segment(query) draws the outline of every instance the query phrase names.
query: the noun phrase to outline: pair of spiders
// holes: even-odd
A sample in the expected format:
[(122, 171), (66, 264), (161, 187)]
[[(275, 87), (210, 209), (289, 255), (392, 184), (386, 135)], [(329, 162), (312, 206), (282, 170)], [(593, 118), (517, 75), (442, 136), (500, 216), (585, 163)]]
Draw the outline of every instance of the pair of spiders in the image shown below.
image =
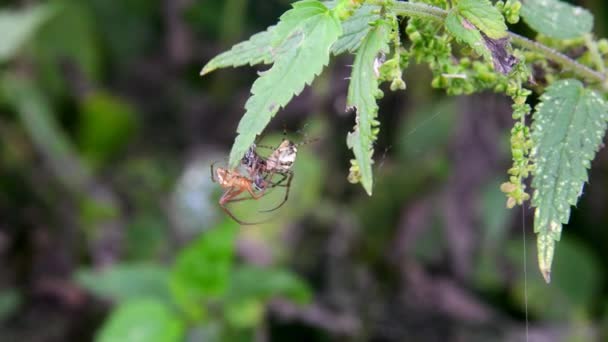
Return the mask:
[[(282, 201), (272, 209), (263, 210), (262, 212), (270, 212), (279, 209), (288, 199), (292, 179), (294, 174), (292, 169), (297, 153), (297, 147), (305, 143), (295, 144), (285, 138), (277, 148), (252, 145), (241, 160), (241, 167), (246, 171), (246, 176), (237, 170), (219, 167), (214, 169), (215, 162), (211, 166), (211, 176), (213, 181), (218, 182), (225, 191), (219, 201), (220, 206), (233, 220), (242, 225), (255, 225), (263, 222), (245, 222), (237, 218), (227, 207), (229, 203), (246, 200), (257, 200), (263, 197), (269, 189), (277, 187), (285, 187), (285, 194)], [(263, 157), (257, 153), (257, 148), (268, 148), (274, 151), (267, 157)], [(277, 174), (280, 178), (273, 180)], [(238, 196), (246, 192), (245, 196)]]

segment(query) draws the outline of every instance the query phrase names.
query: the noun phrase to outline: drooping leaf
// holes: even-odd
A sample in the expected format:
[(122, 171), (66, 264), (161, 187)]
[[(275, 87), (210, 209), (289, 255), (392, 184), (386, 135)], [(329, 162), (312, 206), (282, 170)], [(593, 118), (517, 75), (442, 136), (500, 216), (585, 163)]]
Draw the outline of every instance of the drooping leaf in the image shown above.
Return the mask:
[(577, 80), (568, 79), (556, 82), (548, 88), (541, 98), (541, 103), (537, 106), (533, 117), (532, 136), (534, 147), (532, 154), (536, 167), (532, 186), (535, 190), (532, 203), (536, 208), (534, 225), (537, 239), (539, 267), (546, 281), (550, 281), (551, 266), (556, 242), (560, 239), (562, 225), (568, 222), (570, 215), (570, 206), (575, 205), (582, 192), (584, 184), (588, 179), (587, 171), (603, 139), (608, 118), (608, 109), (603, 99), (595, 92), (587, 89)]
[(347, 135), (347, 145), (353, 151), (359, 167), (360, 181), (367, 193), (371, 196), (373, 185), (372, 167), (373, 147), (375, 136), (374, 128), (377, 124), (376, 118), (378, 110), (375, 96), (379, 91), (378, 72), (376, 62), (378, 55), (388, 51), (388, 43), (390, 32), (390, 25), (380, 20), (364, 39), (359, 48), (354, 62), (348, 92), (347, 107), (356, 109), (356, 124), (353, 131)]
[(20, 48), (45, 21), (54, 12), (47, 5), (42, 5), (19, 11), (14, 11), (4, 10), (0, 11), (0, 32), (2, 32), (0, 40), (0, 63), (5, 62), (16, 54)]
[(293, 4), (293, 9), (286, 12), (275, 29), (273, 42), (284, 42), (275, 54), (273, 67), (262, 73), (254, 83), (251, 91), (252, 95), (245, 105), (246, 112), (240, 122), (237, 130), (238, 134), (230, 154), (230, 163), (232, 167), (236, 166), (245, 152), (280, 108), (284, 106), (322, 71), (323, 67), (328, 64), (330, 48), (342, 33), (340, 23), (320, 1), (301, 1)]
[(95, 341), (100, 342), (117, 342), (121, 341), (138, 342), (175, 342), (182, 341), (185, 330), (185, 324), (166, 306), (162, 302), (151, 299), (139, 299), (126, 302), (118, 307), (111, 315), (96, 335)]
[(159, 265), (149, 264), (119, 264), (98, 272), (88, 269), (84, 269), (77, 272), (75, 276), (76, 282), (96, 295), (116, 301), (123, 301), (135, 298), (147, 297), (164, 299), (169, 300), (168, 280), (169, 276), (168, 269)]
[(332, 45), (332, 54), (337, 55), (341, 54), (347, 51), (354, 53), (373, 26), (369, 25), (380, 18), (379, 12), (380, 8), (379, 6), (365, 4), (358, 8), (352, 16), (342, 23), (342, 28), (343, 32), (339, 39)]
[(493, 39), (500, 39), (507, 36), (507, 28), (502, 15), (498, 9), (494, 7), (489, 0), (459, 0), (456, 6), (459, 13), (487, 36)]
[(224, 221), (226, 222), (205, 233), (190, 245), (180, 252), (173, 268), (170, 281), (170, 289), (175, 300), (182, 310), (195, 319), (200, 319), (204, 313), (204, 305), (207, 300), (220, 298), (227, 290), (234, 256), (234, 242), (238, 228), (237, 224), (232, 221)]
[(234, 67), (246, 65), (267, 64), (272, 63), (272, 51), (273, 47), (271, 43), (273, 36), (273, 30), (276, 26), (271, 26), (265, 31), (253, 35), (246, 41), (236, 44), (228, 51), (222, 53), (215, 57), (206, 64), (201, 71), (201, 75), (207, 74), (217, 69), (231, 66)]
[(526, 23), (534, 30), (549, 37), (557, 39), (570, 39), (579, 37), (592, 31), (593, 25), (593, 15), (586, 9), (569, 4), (559, 0), (525, 0), (521, 9), (521, 16)]

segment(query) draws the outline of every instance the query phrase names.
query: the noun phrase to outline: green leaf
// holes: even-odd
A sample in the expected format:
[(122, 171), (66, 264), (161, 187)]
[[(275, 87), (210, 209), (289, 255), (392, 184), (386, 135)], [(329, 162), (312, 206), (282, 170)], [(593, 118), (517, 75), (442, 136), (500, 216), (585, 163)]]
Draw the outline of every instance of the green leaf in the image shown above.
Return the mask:
[(235, 67), (248, 64), (252, 66), (260, 63), (269, 64), (273, 61), (272, 54), (273, 47), (271, 43), (275, 26), (271, 26), (265, 31), (253, 35), (246, 41), (236, 44), (228, 51), (222, 53), (215, 57), (206, 64), (201, 71), (201, 75), (207, 74), (219, 68), (223, 68), (231, 66)]
[(182, 341), (184, 334), (184, 323), (161, 302), (150, 299), (140, 299), (126, 302), (118, 307), (111, 315), (97, 334), (95, 340), (98, 342), (174, 342)]
[(350, 18), (342, 23), (342, 27), (343, 33), (337, 41), (332, 46), (331, 50), (333, 55), (339, 55), (347, 51), (354, 52), (358, 49), (362, 41), (367, 35), (372, 28), (370, 24), (381, 18), (379, 16), (380, 7), (373, 5), (361, 5)]
[(7, 61), (14, 56), (23, 45), (34, 33), (51, 15), (53, 11), (47, 5), (39, 5), (25, 10), (15, 11), (4, 10), (0, 11), (0, 31), (2, 35), (0, 46), (0, 63)]
[(305, 282), (293, 273), (279, 268), (267, 268), (249, 265), (243, 265), (234, 269), (231, 279), (230, 291), (228, 295), (229, 299), (241, 298), (255, 298), (265, 300), (269, 299), (274, 296), (281, 296), (295, 301), (301, 303), (307, 303), (311, 297), (311, 290)]
[(549, 37), (557, 39), (567, 39), (576, 38), (591, 32), (593, 25), (593, 16), (588, 10), (557, 0), (525, 0), (521, 9), (521, 16), (526, 23), (534, 30)]
[(608, 118), (608, 109), (603, 99), (595, 92), (584, 88), (581, 82), (570, 79), (557, 82), (550, 86), (541, 97), (541, 103), (537, 106), (533, 117), (534, 121), (531, 135), (535, 146), (532, 153), (536, 168), (532, 185), (535, 190), (532, 203), (536, 208), (534, 225), (537, 239), (539, 267), (546, 281), (550, 281), (551, 265), (556, 241), (560, 239), (562, 225), (568, 222), (570, 215), (570, 206), (575, 205), (588, 178), (587, 171), (603, 139)]
[(221, 225), (216, 227), (212, 230), (205, 233), (185, 249), (180, 252), (173, 268), (170, 283), (170, 288), (175, 300), (179, 304), (183, 311), (190, 315), (193, 319), (200, 319), (204, 313), (204, 306), (207, 300), (219, 298), (227, 291), (233, 262), (235, 237), (239, 226), (232, 221), (226, 221)]
[(468, 45), (481, 56), (488, 61), (492, 61), (492, 54), (484, 42), (483, 38), (479, 30), (471, 24), (465, 25), (466, 19), (460, 15), (457, 11), (452, 10), (448, 14), (445, 21), (445, 27), (458, 41), (463, 42)]
[(341, 28), (340, 23), (323, 4), (318, 1), (302, 1), (293, 4), (293, 9), (285, 13), (276, 27), (274, 42), (284, 42), (276, 55), (273, 66), (259, 77), (254, 83), (251, 90), (252, 94), (245, 106), (246, 112), (240, 122), (237, 130), (238, 134), (230, 154), (230, 166), (235, 167), (251, 144), (253, 144), (257, 135), (260, 134), (280, 108), (284, 106), (322, 71), (323, 67), (328, 64), (330, 48), (341, 34)]
[(121, 151), (132, 136), (136, 126), (136, 120), (137, 114), (134, 108), (126, 101), (118, 97), (102, 91), (97, 91), (88, 95), (81, 104), (81, 116), (79, 124), (77, 140), (82, 153), (93, 166), (100, 166)]
[(242, 328), (254, 327), (259, 324), (263, 317), (266, 301), (274, 297), (282, 297), (290, 299), (300, 303), (306, 303), (310, 301), (311, 297), (311, 290), (306, 283), (294, 274), (286, 270), (275, 268), (266, 268), (248, 265), (236, 267), (232, 275), (230, 289), (227, 295), (227, 300), (225, 306), (226, 316), (230, 323), (234, 326)]
[(360, 180), (367, 193), (371, 196), (373, 184), (372, 168), (373, 160), (373, 143), (375, 139), (374, 126), (377, 126), (376, 118), (378, 110), (375, 96), (379, 93), (378, 71), (375, 62), (379, 54), (388, 52), (389, 48), (387, 43), (390, 38), (390, 27), (385, 21), (380, 21), (368, 34), (361, 44), (354, 61), (348, 92), (347, 107), (356, 109), (356, 124), (353, 131), (347, 135), (347, 146), (352, 149), (359, 166)]
[(169, 271), (163, 266), (151, 264), (118, 264), (99, 272), (88, 269), (83, 269), (78, 271), (75, 276), (76, 282), (98, 296), (117, 301), (123, 301), (135, 298), (147, 297), (164, 299), (168, 300), (170, 296), (168, 287)]
[(456, 6), (460, 14), (487, 36), (493, 39), (499, 39), (507, 37), (507, 28), (502, 15), (498, 9), (494, 7), (489, 0), (459, 0)]

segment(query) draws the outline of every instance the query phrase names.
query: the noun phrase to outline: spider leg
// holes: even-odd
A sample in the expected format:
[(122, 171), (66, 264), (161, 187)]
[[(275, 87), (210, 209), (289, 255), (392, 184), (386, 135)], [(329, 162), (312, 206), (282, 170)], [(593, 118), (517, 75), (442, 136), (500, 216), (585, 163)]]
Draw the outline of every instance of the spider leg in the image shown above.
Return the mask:
[[(237, 201), (253, 199), (258, 199), (263, 196), (263, 193), (256, 197), (254, 192), (249, 188), (247, 189), (231, 187), (222, 196), (219, 201), (219, 203), (225, 213), (229, 216), (236, 222), (241, 225), (255, 225), (263, 223), (268, 221), (268, 220), (256, 222), (246, 222), (239, 219), (233, 214), (227, 206), (227, 204)], [(253, 196), (251, 197), (234, 198), (246, 190)]]
[(292, 171), (288, 171), (287, 175), (283, 174), (284, 177), (287, 177), (287, 184), (284, 185), (280, 183), (286, 178), (281, 179), (281, 181), (274, 184), (277, 184), (274, 186), (281, 186), (286, 188), (285, 192), (285, 196), (283, 200), (275, 207), (271, 209), (259, 211), (262, 212), (270, 212), (278, 209), (285, 204), (288, 199), (291, 183), (293, 176), (294, 175)]
[(273, 182), (271, 180), (274, 175), (274, 173), (272, 173), (268, 179), (268, 182), (271, 186), (272, 184), (271, 188), (274, 187), (281, 186), (283, 182), (287, 179), (288, 175), (289, 174), (283, 173), (278, 174), (282, 177), (279, 181)]

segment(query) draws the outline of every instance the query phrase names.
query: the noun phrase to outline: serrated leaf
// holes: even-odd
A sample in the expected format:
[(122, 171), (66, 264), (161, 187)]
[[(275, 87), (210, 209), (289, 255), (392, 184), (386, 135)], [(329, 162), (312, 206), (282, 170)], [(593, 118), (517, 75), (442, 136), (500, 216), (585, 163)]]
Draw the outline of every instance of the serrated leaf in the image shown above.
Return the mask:
[(235, 168), (248, 148), (253, 144), (257, 135), (261, 133), (278, 110), (283, 107), (321, 72), (324, 66), (328, 64), (330, 48), (342, 33), (340, 23), (320, 1), (303, 1), (293, 4), (294, 8), (283, 15), (275, 30), (275, 41), (282, 41), (286, 42), (276, 54), (273, 66), (268, 70), (262, 73), (252, 86), (252, 95), (245, 105), (246, 111), (237, 128), (238, 135), (230, 153), (230, 166)]
[(534, 224), (537, 240), (539, 267), (546, 281), (550, 282), (550, 274), (555, 244), (560, 238), (563, 224), (568, 222), (570, 215), (570, 206), (575, 205), (582, 192), (583, 184), (588, 180), (587, 171), (603, 139), (608, 118), (608, 109), (603, 99), (595, 92), (584, 88), (583, 83), (570, 79), (557, 82), (550, 86), (541, 97), (541, 103), (537, 106), (533, 117), (532, 134), (534, 145), (532, 156), (536, 166), (532, 187), (535, 189), (532, 204), (536, 207)]
[(500, 39), (507, 36), (507, 28), (502, 15), (492, 4), (489, 0), (459, 0), (456, 7), (459, 13), (487, 36), (493, 39)]
[(485, 44), (482, 36), (478, 29), (470, 23), (456, 11), (452, 10), (448, 14), (445, 21), (445, 27), (456, 39), (470, 46), (475, 51), (489, 61), (492, 61), (492, 56), (490, 51)]
[(342, 27), (343, 33), (337, 41), (332, 45), (332, 55), (338, 55), (347, 51), (351, 52), (355, 52), (365, 37), (372, 28), (370, 24), (380, 19), (379, 6), (364, 4), (356, 10), (354, 14), (342, 23)]
[(588, 10), (557, 0), (525, 0), (521, 9), (521, 16), (526, 23), (534, 30), (549, 37), (557, 39), (568, 39), (580, 37), (584, 34), (591, 32), (593, 25), (593, 16)]
[(0, 11), (0, 32), (2, 32), (2, 36), (0, 44), (0, 63), (6, 61), (15, 55), (19, 49), (33, 34), (54, 12), (49, 6), (41, 5), (20, 11), (12, 11), (4, 10)]
[(371, 196), (373, 185), (372, 167), (373, 145), (376, 136), (372, 132), (378, 109), (375, 96), (379, 91), (378, 72), (375, 62), (379, 54), (388, 52), (389, 48), (387, 43), (390, 38), (390, 26), (382, 20), (370, 31), (361, 44), (354, 61), (348, 92), (347, 107), (356, 109), (356, 125), (353, 132), (349, 133), (347, 137), (347, 146), (352, 149), (359, 166), (360, 181), (367, 193)]
[(228, 51), (222, 53), (215, 57), (206, 64), (201, 71), (201, 75), (207, 74), (217, 69), (231, 66), (236, 67), (248, 64), (252, 66), (260, 63), (269, 64), (272, 62), (272, 51), (273, 47), (271, 43), (275, 26), (271, 26), (265, 31), (253, 35), (246, 41), (236, 44)]
[(162, 302), (151, 299), (140, 299), (126, 302), (118, 307), (111, 315), (96, 335), (95, 341), (100, 342), (120, 342), (124, 341), (135, 342), (177, 342), (183, 340), (185, 329), (185, 323), (166, 306)]

